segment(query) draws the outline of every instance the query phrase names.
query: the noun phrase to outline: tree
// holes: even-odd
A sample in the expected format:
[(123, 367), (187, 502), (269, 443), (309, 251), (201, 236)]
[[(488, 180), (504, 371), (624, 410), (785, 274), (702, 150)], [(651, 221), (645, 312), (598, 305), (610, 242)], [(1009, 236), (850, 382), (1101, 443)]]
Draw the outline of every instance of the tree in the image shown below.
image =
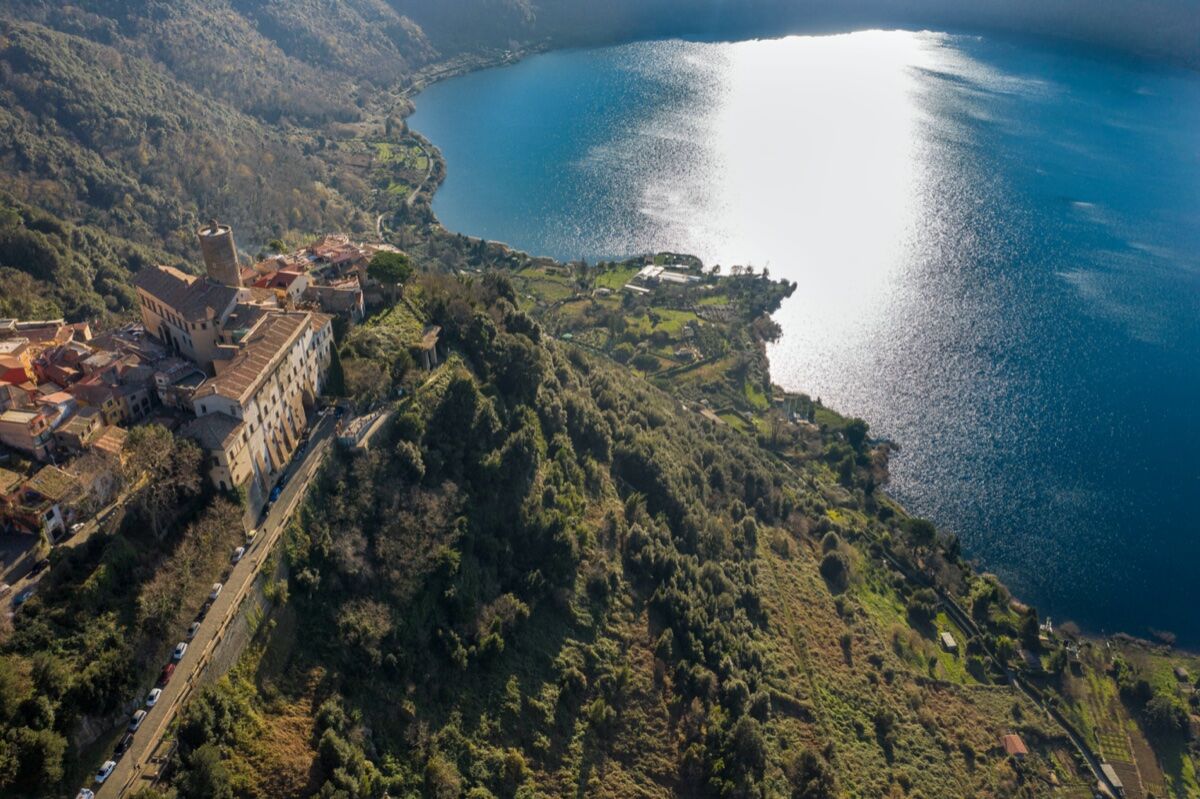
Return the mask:
[(202, 453), (193, 442), (176, 437), (163, 426), (152, 424), (132, 428), (126, 442), (128, 482), (136, 486), (131, 503), (150, 525), (155, 535), (161, 537), (167, 522), (179, 512), (180, 507), (198, 495), (201, 489), (201, 469)]
[(845, 590), (849, 583), (850, 569), (849, 561), (841, 551), (831, 551), (823, 557), (820, 567), (820, 572), (828, 584), (831, 590), (837, 593)]
[(1186, 707), (1173, 695), (1161, 692), (1154, 695), (1145, 706), (1144, 713), (1147, 723), (1152, 729), (1168, 735), (1178, 735), (1186, 731), (1189, 726), (1189, 715)]
[(856, 451), (859, 451), (866, 439), (869, 430), (869, 426), (867, 422), (860, 418), (852, 418), (845, 426), (843, 431), (847, 440)]
[(234, 794), (228, 771), (221, 761), (219, 750), (213, 744), (205, 744), (191, 753), (187, 760), (187, 765), (176, 782), (179, 798), (184, 799), (232, 799)]
[(827, 762), (816, 753), (809, 749), (804, 749), (786, 763), (784, 770), (791, 786), (791, 799), (832, 799), (837, 796), (838, 787), (834, 772)]
[(412, 276), (413, 270), (408, 256), (402, 253), (389, 251), (380, 251), (374, 255), (368, 265), (368, 275), (373, 279), (390, 288), (394, 299), (397, 294), (402, 295), (402, 287)]
[(904, 528), (914, 546), (923, 549), (929, 549), (937, 540), (937, 531), (933, 523), (923, 518), (909, 518), (904, 523)]

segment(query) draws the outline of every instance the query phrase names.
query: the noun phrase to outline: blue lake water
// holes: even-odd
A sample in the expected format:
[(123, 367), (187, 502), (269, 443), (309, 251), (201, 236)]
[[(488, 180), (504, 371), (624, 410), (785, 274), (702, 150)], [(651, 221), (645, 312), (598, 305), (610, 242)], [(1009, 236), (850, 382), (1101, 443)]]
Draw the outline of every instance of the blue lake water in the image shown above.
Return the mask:
[(800, 284), (777, 316), (785, 335), (770, 351), (774, 380), (864, 419), (904, 448), (894, 460), (891, 492), (913, 510), (961, 534), (967, 553), (1047, 613), (1097, 631), (1173, 630), (1184, 644), (1200, 645), (1200, 136), (1200, 75), (1043, 42), (899, 31), (728, 43), (665, 41), (548, 54), (435, 85), (420, 96), (410, 124), (443, 150), (449, 173), (433, 207), (449, 229), (503, 241), (535, 254), (594, 260), (664, 249), (694, 252), (709, 263), (753, 265)]

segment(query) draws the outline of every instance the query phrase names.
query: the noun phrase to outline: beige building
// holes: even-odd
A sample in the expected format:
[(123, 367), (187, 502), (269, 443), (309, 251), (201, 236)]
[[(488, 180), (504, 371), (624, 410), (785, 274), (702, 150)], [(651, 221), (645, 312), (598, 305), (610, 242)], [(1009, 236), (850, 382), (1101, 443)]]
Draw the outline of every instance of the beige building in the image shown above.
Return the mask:
[(323, 389), (326, 372), (332, 356), (332, 317), (312, 312), (264, 312), (238, 338), (238, 354), (228, 361), (215, 361), (216, 375), (203, 383), (193, 395), (193, 409), (198, 417), (192, 429), (211, 456), (211, 477), (219, 488), (241, 487), (250, 482), (252, 490), (269, 491), (271, 478), (288, 464), (306, 428), (310, 412)]

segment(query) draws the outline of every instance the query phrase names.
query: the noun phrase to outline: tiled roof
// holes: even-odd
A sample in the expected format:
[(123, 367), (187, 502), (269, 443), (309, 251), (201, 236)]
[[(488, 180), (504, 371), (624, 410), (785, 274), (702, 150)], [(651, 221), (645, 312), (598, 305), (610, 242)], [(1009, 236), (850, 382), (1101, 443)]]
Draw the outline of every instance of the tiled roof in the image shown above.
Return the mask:
[(209, 314), (219, 316), (237, 297), (240, 290), (236, 287), (222, 285), (211, 280), (199, 278), (168, 266), (158, 266), (141, 269), (134, 277), (134, 285), (190, 321), (198, 321), (208, 318)]
[(12, 494), (19, 486), (23, 482), (23, 477), (17, 473), (6, 469), (0, 468), (0, 495)]
[(227, 366), (221, 367), (218, 375), (205, 382), (197, 391), (196, 398), (217, 395), (243, 402), (254, 393), (257, 387), (284, 356), (294, 341), (310, 323), (311, 313), (274, 313), (266, 316), (242, 342), (242, 349)]
[(127, 435), (127, 431), (122, 428), (114, 426), (109, 426), (104, 431), (93, 443), (93, 447), (98, 450), (114, 455), (119, 455), (123, 448)]
[(69, 418), (62, 426), (60, 430), (65, 433), (79, 435), (84, 433), (88, 425), (92, 422), (93, 418), (99, 414), (99, 409), (89, 406), (85, 406)]
[(46, 465), (25, 483), (25, 487), (48, 499), (55, 501), (60, 501), (79, 488), (78, 483), (69, 473), (53, 465)]
[(311, 325), (314, 332), (318, 332), (330, 324), (333, 318), (331, 315), (313, 311), (314, 312), (309, 312), (311, 319)]
[(195, 439), (203, 449), (211, 451), (224, 451), (231, 442), (235, 440), (244, 423), (237, 419), (224, 413), (211, 413), (197, 418), (187, 423), (181, 430), (181, 435)]

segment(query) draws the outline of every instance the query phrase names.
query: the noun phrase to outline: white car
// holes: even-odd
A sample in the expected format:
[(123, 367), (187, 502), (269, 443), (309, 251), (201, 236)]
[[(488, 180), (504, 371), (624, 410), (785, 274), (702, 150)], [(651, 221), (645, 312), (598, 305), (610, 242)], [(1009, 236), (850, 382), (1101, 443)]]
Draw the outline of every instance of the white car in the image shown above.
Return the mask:
[(98, 784), (102, 784), (112, 773), (116, 766), (116, 762), (112, 760), (109, 760), (104, 763), (96, 774), (95, 781)]
[(75, 799), (95, 799), (95, 795), (93, 791), (85, 788), (80, 790)]
[(187, 640), (191, 641), (195, 636), (198, 632), (201, 626), (201, 622), (195, 621), (190, 625), (187, 635)]
[(223, 583), (214, 583), (211, 591), (209, 595), (209, 600), (214, 601), (218, 598), (221, 592), (223, 587)]
[(188, 645), (186, 642), (179, 642), (174, 650), (173, 657), (173, 661), (180, 661), (186, 652)]
[(151, 708), (155, 706), (161, 695), (163, 689), (155, 687), (151, 690), (147, 696), (145, 703), (146, 707)]
[(238, 546), (233, 552), (231, 560), (232, 564), (237, 564), (243, 557), (245, 553), (246, 549), (244, 546)]
[(147, 714), (147, 713), (144, 709), (139, 709), (133, 713), (127, 729), (131, 732), (135, 732), (139, 729)]

